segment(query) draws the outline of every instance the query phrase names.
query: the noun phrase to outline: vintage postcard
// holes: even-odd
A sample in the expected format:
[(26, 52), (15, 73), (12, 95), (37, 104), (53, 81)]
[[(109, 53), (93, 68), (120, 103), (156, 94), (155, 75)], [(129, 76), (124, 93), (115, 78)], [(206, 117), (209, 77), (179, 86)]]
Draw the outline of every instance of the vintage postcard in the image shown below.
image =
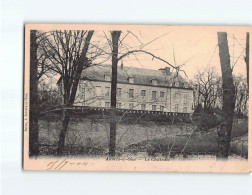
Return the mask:
[(119, 171), (184, 172), (218, 172), (249, 173), (251, 169), (251, 133), (249, 111), (249, 64), (252, 27), (232, 26), (185, 26), (153, 25), (96, 25), (74, 24), (25, 24), (25, 62), (24, 66), (23, 169), (28, 170), (51, 170)]

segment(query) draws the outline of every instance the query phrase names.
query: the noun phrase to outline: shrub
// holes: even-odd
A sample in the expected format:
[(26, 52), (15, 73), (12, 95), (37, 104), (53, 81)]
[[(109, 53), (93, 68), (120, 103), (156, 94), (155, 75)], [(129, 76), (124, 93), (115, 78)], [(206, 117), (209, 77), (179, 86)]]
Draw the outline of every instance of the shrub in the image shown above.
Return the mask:
[(210, 129), (218, 126), (219, 122), (213, 112), (207, 112), (209, 113), (202, 112), (198, 113), (194, 112), (192, 118), (192, 119), (197, 126), (197, 130), (200, 131), (206, 131), (210, 130)]

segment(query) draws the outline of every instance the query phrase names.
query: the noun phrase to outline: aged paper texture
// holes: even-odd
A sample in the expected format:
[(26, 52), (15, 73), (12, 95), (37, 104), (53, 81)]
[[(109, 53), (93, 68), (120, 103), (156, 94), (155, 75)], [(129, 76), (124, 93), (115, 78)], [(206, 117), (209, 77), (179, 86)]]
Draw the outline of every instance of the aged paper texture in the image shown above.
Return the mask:
[(74, 24), (25, 24), (25, 49), (23, 115), (23, 166), (25, 170), (53, 170), (118, 171), (192, 172), (218, 172), (249, 173), (251, 169), (251, 135), (249, 109), (249, 64), (252, 27), (232, 26), (190, 26), (148, 25), (96, 25)]

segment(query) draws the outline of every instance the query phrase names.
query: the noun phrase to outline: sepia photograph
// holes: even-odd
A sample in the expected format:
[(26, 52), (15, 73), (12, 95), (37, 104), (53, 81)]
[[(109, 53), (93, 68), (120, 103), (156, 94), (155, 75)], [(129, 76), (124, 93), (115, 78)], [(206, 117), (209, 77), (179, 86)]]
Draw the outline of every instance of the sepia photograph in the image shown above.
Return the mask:
[(23, 165), (25, 170), (77, 170), (100, 171), (148, 171), (211, 172), (251, 172), (251, 167), (248, 142), (249, 138), (248, 120), (249, 106), (249, 65), (250, 27), (180, 26), (137, 25), (25, 24), (24, 103), (24, 132)]
[(87, 1), (45, 0), (41, 1), (23, 0), (0, 0), (0, 89), (0, 195), (47, 195), (51, 194), (72, 195), (164, 195), (168, 194), (189, 195), (251, 195), (252, 139), (250, 109), (251, 102), (249, 86), (251, 80), (249, 64), (251, 64), (252, 2), (248, 0), (210, 1), (186, 0), (168, 1), (160, 0), (140, 1), (97, 0)]
[(81, 194), (88, 195), (165, 195), (169, 194), (188, 195), (252, 195), (252, 170), (251, 94), (251, 71), (249, 67), (251, 63), (252, 25), (252, 1), (246, 0), (213, 1), (183, 0), (172, 1), (162, 0), (139, 1), (97, 0), (88, 1), (78, 0), (45, 0), (41, 1), (27, 0), (0, 0), (0, 104), (0, 195), (57, 195)]

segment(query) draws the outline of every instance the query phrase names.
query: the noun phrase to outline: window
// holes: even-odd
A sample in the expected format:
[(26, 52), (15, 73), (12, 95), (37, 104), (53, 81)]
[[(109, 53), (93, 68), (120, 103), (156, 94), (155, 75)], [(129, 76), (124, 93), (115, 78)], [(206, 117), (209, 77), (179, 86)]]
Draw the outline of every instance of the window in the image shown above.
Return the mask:
[(121, 97), (122, 94), (121, 93), (122, 89), (121, 91), (121, 88), (117, 88), (117, 97)]
[(129, 83), (134, 83), (134, 78), (133, 77), (129, 77), (128, 79)]
[(146, 104), (141, 104), (141, 110), (145, 110), (146, 108)]
[(129, 103), (129, 109), (133, 109), (134, 107), (134, 103)]
[(151, 79), (151, 84), (153, 85), (157, 85), (157, 80), (153, 79), (152, 81)]
[(83, 100), (85, 100), (85, 94), (84, 93), (80, 95), (80, 99)]
[(164, 106), (160, 106), (160, 111), (163, 112), (164, 112)]
[(164, 92), (160, 92), (160, 98), (163, 99), (164, 97), (165, 92), (164, 94)]
[(180, 94), (176, 92), (175, 94), (174, 92), (174, 102), (178, 102), (176, 103), (180, 102)]
[(145, 98), (146, 96), (146, 90), (141, 90), (141, 94), (142, 98)]
[(134, 96), (134, 89), (129, 89), (129, 98), (133, 98)]
[(117, 108), (121, 108), (121, 103), (117, 103), (117, 107), (116, 105)]
[(110, 87), (105, 87), (105, 96), (110, 96)]
[(157, 92), (156, 91), (152, 91), (152, 99), (155, 100), (157, 99)]
[(188, 103), (188, 94), (184, 94), (183, 97), (183, 103), (186, 104)]
[(179, 105), (177, 103), (175, 106), (175, 112), (179, 112)]
[(184, 107), (183, 110), (184, 113), (187, 113), (187, 107)]
[(111, 81), (111, 79), (110, 75), (104, 75), (105, 82), (106, 81)]
[(156, 111), (156, 105), (152, 105), (152, 111)]
[(105, 102), (105, 107), (108, 108), (110, 107), (110, 102)]
[(95, 89), (96, 93), (96, 96), (101, 96), (101, 86), (96, 86), (96, 91)]

